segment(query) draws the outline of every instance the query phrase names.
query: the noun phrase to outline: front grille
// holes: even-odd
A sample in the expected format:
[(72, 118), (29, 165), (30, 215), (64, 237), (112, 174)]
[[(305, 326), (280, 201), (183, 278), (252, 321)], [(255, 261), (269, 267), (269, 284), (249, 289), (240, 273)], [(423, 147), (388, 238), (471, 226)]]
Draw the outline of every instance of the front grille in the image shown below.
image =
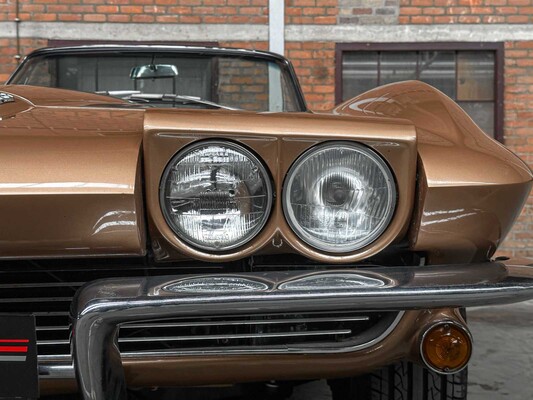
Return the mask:
[[(278, 314), (233, 315), (196, 318), (183, 318), (145, 323), (125, 324), (120, 328), (119, 345), (122, 353), (193, 352), (207, 352), (251, 350), (278, 350), (290, 347), (302, 347), (353, 348), (368, 342), (385, 333), (397, 317), (397, 312), (340, 312), (333, 310), (329, 312)], [(69, 336), (70, 332), (69, 309), (73, 295), (85, 282), (102, 278), (144, 276), (155, 276), (203, 272), (207, 273), (222, 272), (222, 268), (204, 264), (187, 264), (187, 268), (182, 268), (178, 265), (149, 265), (146, 259), (103, 261), (82, 260), (1, 262), (0, 267), (0, 313), (32, 313), (36, 316), (38, 349), (39, 356), (66, 355), (70, 353)]]

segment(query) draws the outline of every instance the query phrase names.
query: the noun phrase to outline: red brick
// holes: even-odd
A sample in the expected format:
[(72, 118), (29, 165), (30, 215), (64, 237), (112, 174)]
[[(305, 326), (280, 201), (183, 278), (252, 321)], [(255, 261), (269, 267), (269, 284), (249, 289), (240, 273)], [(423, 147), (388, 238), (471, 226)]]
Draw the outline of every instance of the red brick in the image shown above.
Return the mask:
[(445, 9), (441, 7), (429, 7), (421, 9), (423, 10), (423, 14), (428, 15), (440, 15), (445, 14)]
[(411, 18), (411, 22), (415, 24), (431, 24), (433, 21), (433, 17), (429, 16), (412, 16)]
[(55, 21), (57, 20), (57, 16), (56, 14), (52, 14), (36, 13), (32, 18), (32, 20), (37, 21), (47, 21), (45, 22)]
[(402, 16), (403, 15), (421, 15), (422, 13), (422, 8), (418, 7), (402, 7), (400, 12)]
[(495, 11), (497, 14), (515, 14), (518, 12), (518, 8), (516, 7), (497, 7), (496, 6)]
[(458, 17), (456, 16), (435, 16), (434, 19), (434, 23), (436, 24), (440, 24), (455, 23), (458, 21)]
[(132, 15), (131, 20), (133, 22), (144, 23), (148, 23), (156, 21), (154, 15), (146, 14), (141, 14), (139, 15)]
[(506, 19), (508, 23), (520, 23), (520, 24), (529, 22), (530, 18), (529, 16), (521, 15), (510, 15), (512, 16), (508, 16)]
[(117, 22), (121, 23), (130, 22), (131, 20), (131, 16), (129, 15), (109, 15), (107, 18), (108, 22)]
[(120, 6), (120, 12), (122, 13), (137, 14), (141, 14), (145, 11), (144, 10), (143, 6)]
[(332, 25), (336, 23), (337, 19), (335, 16), (318, 16), (313, 18), (313, 23), (318, 24), (330, 24)]
[(110, 14), (116, 13), (119, 11), (119, 7), (115, 5), (107, 5), (103, 6), (98, 6), (96, 7), (96, 11), (97, 13)]
[(81, 21), (82, 19), (82, 15), (80, 14), (73, 14), (63, 13), (58, 15), (58, 20), (61, 21), (68, 22), (72, 22)]
[(87, 14), (83, 15), (83, 20), (87, 22), (102, 22), (106, 21), (106, 15), (100, 14)]
[(483, 16), (482, 22), (484, 23), (491, 24), (500, 23), (504, 23), (506, 20), (504, 16), (498, 15), (492, 15), (488, 16)]

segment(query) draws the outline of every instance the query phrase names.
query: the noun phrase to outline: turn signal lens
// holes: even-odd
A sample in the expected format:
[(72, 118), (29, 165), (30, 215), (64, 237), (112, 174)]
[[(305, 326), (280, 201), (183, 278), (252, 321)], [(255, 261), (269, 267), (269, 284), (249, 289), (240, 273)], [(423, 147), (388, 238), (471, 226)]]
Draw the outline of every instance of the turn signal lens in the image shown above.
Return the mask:
[(467, 364), (471, 356), (472, 350), (472, 341), (469, 332), (464, 328), (452, 322), (444, 322), (434, 326), (424, 333), (421, 345), (421, 355), (423, 360), (427, 367), (439, 373), (446, 374), (456, 373), (464, 368)]

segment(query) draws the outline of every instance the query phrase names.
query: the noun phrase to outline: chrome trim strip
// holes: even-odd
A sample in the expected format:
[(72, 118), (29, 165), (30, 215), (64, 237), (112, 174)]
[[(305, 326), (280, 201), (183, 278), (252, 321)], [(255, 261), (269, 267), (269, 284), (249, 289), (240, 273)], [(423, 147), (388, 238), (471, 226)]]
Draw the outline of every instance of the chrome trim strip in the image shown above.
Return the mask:
[(3, 104), (13, 102), (15, 101), (14, 96), (8, 93), (2, 92), (0, 92), (0, 105)]
[(249, 325), (261, 325), (284, 324), (309, 323), (334, 322), (343, 322), (366, 321), (370, 320), (368, 316), (355, 316), (353, 317), (343, 317), (321, 318), (303, 318), (293, 319), (289, 318), (285, 319), (267, 320), (257, 320), (221, 321), (189, 322), (164, 323), (142, 324), (129, 324), (121, 325), (119, 329), (133, 329), (156, 328), (188, 327), (211, 326), (218, 325), (216, 326)]
[(265, 333), (249, 334), (206, 335), (186, 336), (145, 337), (118, 338), (118, 343), (132, 343), (143, 342), (166, 341), (179, 341), (202, 340), (238, 339), (255, 338), (270, 338), (289, 337), (312, 336), (343, 335), (348, 335), (352, 332), (349, 328), (342, 330), (318, 331), (290, 332)]
[(36, 342), (37, 346), (44, 346), (63, 345), (69, 345), (70, 343), (70, 341), (65, 339), (66, 340), (41, 340)]
[(41, 356), (38, 357), (39, 362), (38, 367), (39, 379), (54, 380), (73, 380), (76, 378), (75, 375), (74, 368), (72, 360), (70, 356), (66, 356), (65, 360), (59, 359), (55, 359), (54, 362), (42, 362)]
[(60, 331), (69, 330), (70, 328), (70, 326), (66, 325), (60, 325), (56, 326), (36, 326), (36, 331)]

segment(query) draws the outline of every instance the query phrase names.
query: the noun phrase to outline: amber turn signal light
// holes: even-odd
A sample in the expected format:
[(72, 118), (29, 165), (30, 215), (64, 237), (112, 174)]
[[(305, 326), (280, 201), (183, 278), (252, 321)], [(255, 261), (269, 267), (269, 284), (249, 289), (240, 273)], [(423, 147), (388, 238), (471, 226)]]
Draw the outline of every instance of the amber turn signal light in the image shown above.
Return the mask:
[(455, 373), (465, 368), (472, 354), (472, 338), (467, 328), (454, 322), (440, 322), (432, 326), (424, 332), (421, 342), (421, 355), (422, 359), (428, 368), (436, 372), (443, 374), (448, 374)]

